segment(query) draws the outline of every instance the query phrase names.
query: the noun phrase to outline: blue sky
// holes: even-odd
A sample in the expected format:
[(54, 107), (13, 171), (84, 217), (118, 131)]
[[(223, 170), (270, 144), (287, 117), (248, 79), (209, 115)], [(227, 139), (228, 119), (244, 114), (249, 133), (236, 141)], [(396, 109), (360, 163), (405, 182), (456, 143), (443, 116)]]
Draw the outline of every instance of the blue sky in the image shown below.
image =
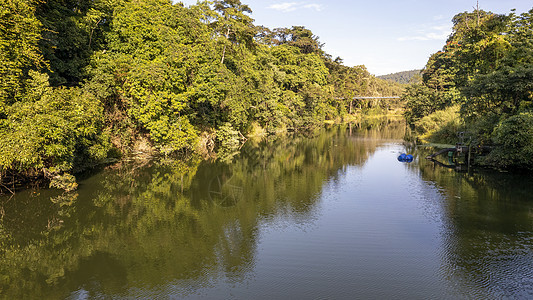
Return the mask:
[[(324, 50), (334, 57), (340, 56), (348, 66), (365, 65), (372, 74), (377, 75), (422, 68), (431, 54), (441, 49), (451, 31), (451, 18), (459, 12), (472, 11), (476, 4), (476, 0), (382, 0), (357, 0), (353, 1), (341, 0), (240, 0), (253, 10), (252, 17), (257, 25), (263, 25), (270, 28), (287, 27), (298, 25), (307, 27), (325, 43)], [(516, 8), (518, 13), (526, 12), (533, 8), (533, 0), (480, 0), (479, 5), (482, 10), (508, 14), (512, 8)], [(197, 0), (180, 0), (186, 5), (195, 4)]]

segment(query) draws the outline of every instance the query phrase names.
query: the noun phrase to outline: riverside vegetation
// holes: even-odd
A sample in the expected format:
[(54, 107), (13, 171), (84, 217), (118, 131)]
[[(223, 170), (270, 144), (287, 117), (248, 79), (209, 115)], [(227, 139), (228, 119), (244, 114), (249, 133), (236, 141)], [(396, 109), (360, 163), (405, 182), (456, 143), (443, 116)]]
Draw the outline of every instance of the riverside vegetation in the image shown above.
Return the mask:
[(453, 31), (442, 50), (431, 56), (422, 72), (422, 82), (408, 87), (402, 97), (406, 104), (405, 118), (413, 127), (416, 135), (422, 140), (440, 143), (455, 143), (459, 141), (456, 133), (463, 132), (464, 141), (475, 149), (491, 149), (490, 153), (476, 159), (477, 164), (504, 169), (520, 169), (533, 170), (533, 9), (526, 13), (516, 14), (514, 10), (508, 14), (498, 15), (478, 9), (458, 14), (453, 18)]
[(369, 102), (352, 100), (354, 96), (388, 96), (401, 94), (402, 85), (375, 78), (362, 66), (346, 67), (340, 58), (334, 59), (322, 50), (322, 45), (312, 31), (302, 26), (272, 29), (255, 25), (249, 7), (237, 0), (199, 2), (190, 7), (164, 0), (0, 0), (0, 146), (0, 184), (3, 190), (13, 191), (19, 182), (42, 179), (54, 186), (69, 189), (76, 188), (75, 177), (68, 175), (98, 164), (139, 152), (175, 155), (194, 153), (212, 157), (215, 152), (234, 149), (245, 136), (307, 131), (321, 126), (326, 121), (340, 121), (350, 113), (380, 109)]

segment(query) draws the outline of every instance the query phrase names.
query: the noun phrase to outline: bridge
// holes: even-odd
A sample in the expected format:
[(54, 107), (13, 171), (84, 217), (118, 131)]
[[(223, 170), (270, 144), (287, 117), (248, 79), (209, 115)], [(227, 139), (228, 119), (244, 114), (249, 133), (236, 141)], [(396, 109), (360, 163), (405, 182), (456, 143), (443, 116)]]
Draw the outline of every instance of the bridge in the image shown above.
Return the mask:
[[(355, 96), (351, 99), (356, 100), (372, 100), (389, 99), (400, 99), (400, 96), (395, 96), (381, 97), (363, 96)], [(334, 99), (340, 100), (344, 100), (345, 98), (341, 97), (343, 98), (336, 98)]]
[(400, 99), (400, 97), (398, 96), (380, 97), (376, 97), (362, 96), (354, 96), (353, 99), (356, 100), (365, 100), (370, 99), (368, 100), (377, 99)]

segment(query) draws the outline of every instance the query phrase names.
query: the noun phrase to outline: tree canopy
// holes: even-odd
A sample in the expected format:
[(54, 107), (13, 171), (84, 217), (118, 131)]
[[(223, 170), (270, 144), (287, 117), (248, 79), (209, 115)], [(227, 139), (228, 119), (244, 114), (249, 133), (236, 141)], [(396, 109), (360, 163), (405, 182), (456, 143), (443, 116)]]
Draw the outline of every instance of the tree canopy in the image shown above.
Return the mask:
[[(406, 113), (408, 120), (416, 127), (419, 120), (430, 114), (456, 105), (460, 106), (460, 120), (463, 125), (461, 130), (469, 132), (475, 145), (494, 147), (494, 149), (484, 162), (492, 166), (503, 167), (532, 168), (533, 160), (528, 150), (533, 146), (529, 138), (525, 138), (529, 133), (529, 127), (533, 102), (533, 10), (517, 15), (514, 10), (505, 16), (477, 9), (472, 12), (458, 13), (453, 19), (453, 31), (442, 50), (431, 56), (422, 73), (423, 81), (421, 86), (410, 87), (404, 95), (408, 109)], [(521, 141), (509, 143), (503, 140), (504, 135), (507, 139)], [(446, 122), (455, 120), (442, 120)]]
[(320, 126), (324, 121), (337, 119), (354, 110), (353, 96), (399, 95), (403, 86), (375, 78), (363, 66), (349, 67), (343, 65), (341, 59), (334, 60), (322, 50), (323, 45), (310, 29), (300, 26), (272, 29), (255, 26), (250, 7), (238, 0), (202, 1), (189, 7), (169, 0), (0, 0), (0, 178), (0, 184), (11, 183), (8, 174), (53, 177), (122, 155), (150, 151), (167, 155), (210, 152), (231, 145), (246, 135), (256, 132), (274, 133), (307, 131)]

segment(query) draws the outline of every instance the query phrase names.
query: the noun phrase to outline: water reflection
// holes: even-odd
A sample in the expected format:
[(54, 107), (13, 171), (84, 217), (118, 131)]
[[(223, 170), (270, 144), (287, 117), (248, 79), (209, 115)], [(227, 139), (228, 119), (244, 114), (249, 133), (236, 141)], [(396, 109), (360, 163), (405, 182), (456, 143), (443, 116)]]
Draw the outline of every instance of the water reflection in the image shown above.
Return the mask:
[[(7, 298), (107, 298), (202, 297), (201, 291), (213, 289), (210, 296), (218, 295), (220, 282), (233, 292), (236, 285), (254, 282), (255, 288), (239, 295), (259, 296), (253, 293), (271, 291), (273, 281), (279, 286), (291, 278), (272, 278), (274, 268), (287, 267), (303, 279), (292, 289), (280, 289), (278, 296), (327, 290), (330, 298), (350, 298), (357, 290), (360, 295), (416, 296), (440, 295), (441, 287), (430, 289), (426, 286), (448, 284), (443, 290), (459, 297), (526, 297), (531, 295), (533, 210), (527, 177), (497, 174), (473, 173), (460, 174), (419, 159), (426, 155), (402, 144), (405, 128), (401, 122), (376, 120), (372, 122), (332, 127), (309, 137), (294, 137), (246, 143), (239, 154), (227, 162), (211, 162), (192, 159), (185, 161), (166, 160), (118, 164), (96, 173), (83, 181), (76, 193), (63, 194), (52, 190), (29, 190), (0, 200), (0, 296)], [(426, 202), (442, 226), (438, 231), (440, 244), (432, 248), (433, 230), (415, 210), (417, 201)], [(397, 162), (395, 150), (416, 154), (414, 164), (404, 165)], [(433, 250), (440, 260), (439, 279), (428, 278), (432, 274)], [(270, 244), (272, 229), (284, 224), (289, 228)], [(300, 229), (309, 230), (310, 241), (298, 241), (302, 236)], [(378, 282), (390, 282), (389, 293)], [(410, 263), (415, 260), (427, 261), (429, 265)], [(325, 274), (335, 274), (334, 280), (324, 279)]]
[[(2, 221), (0, 226), (1, 286), (2, 295), (9, 298), (64, 297), (76, 290), (78, 296), (127, 295), (133, 287), (144, 290), (154, 288), (168, 282), (186, 282), (190, 288), (207, 285), (215, 278), (222, 276), (238, 281), (243, 279), (254, 266), (259, 223), (274, 219), (285, 219), (304, 223), (312, 220), (323, 183), (345, 166), (364, 163), (379, 141), (371, 143), (354, 143), (345, 127), (334, 127), (312, 137), (295, 137), (247, 144), (232, 163), (208, 162), (193, 159), (185, 162), (161, 161), (143, 164), (125, 163), (113, 166), (83, 181), (77, 193), (62, 194), (49, 190), (25, 191), (2, 203)], [(357, 138), (373, 138), (383, 133), (378, 129), (363, 128), (360, 124), (351, 131), (363, 131)], [(403, 131), (403, 126), (399, 124), (394, 128), (387, 128), (386, 132)]]
[[(443, 231), (444, 240), (442, 258), (442, 269), (447, 278), (461, 297), (488, 298), (531, 298), (533, 294), (533, 218), (532, 176), (525, 174), (512, 174), (481, 170), (459, 173), (439, 166), (430, 161), (423, 161), (418, 168), (423, 179), (434, 184), (445, 197), (445, 201), (441, 202), (441, 217), (445, 224)], [(426, 153), (420, 153), (421, 157)]]

